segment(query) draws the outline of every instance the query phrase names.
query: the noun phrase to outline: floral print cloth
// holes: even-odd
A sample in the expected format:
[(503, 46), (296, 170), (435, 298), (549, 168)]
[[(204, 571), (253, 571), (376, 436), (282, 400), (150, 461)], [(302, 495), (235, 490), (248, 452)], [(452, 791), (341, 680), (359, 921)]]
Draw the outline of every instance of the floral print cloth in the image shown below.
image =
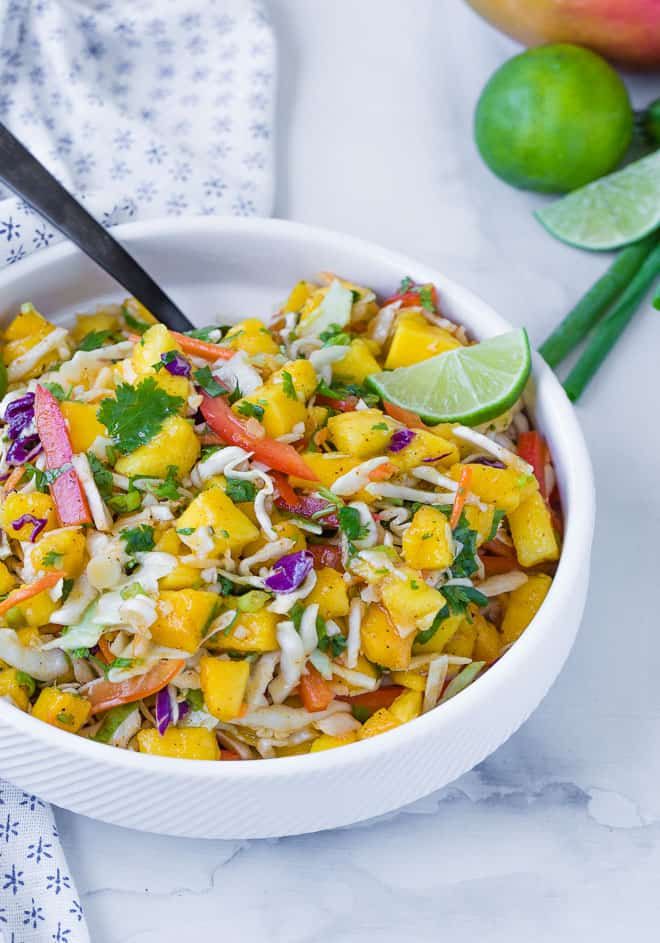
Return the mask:
[[(133, 219), (188, 214), (270, 215), (273, 200), (272, 137), (275, 54), (273, 35), (262, 6), (253, 0), (59, 0), (0, 0), (0, 119), (107, 227)], [(59, 841), (51, 810), (40, 800), (0, 781), (0, 942), (5, 943), (86, 943), (89, 939), (79, 899)], [(19, 199), (0, 186), (0, 267), (11, 264), (63, 238)]]
[[(139, 218), (192, 214), (270, 215), (273, 200), (272, 137), (275, 55), (273, 34), (261, 4), (247, 0), (0, 0), (0, 120), (107, 226)], [(24, 203), (0, 186), (0, 267), (16, 261), (63, 238)]]

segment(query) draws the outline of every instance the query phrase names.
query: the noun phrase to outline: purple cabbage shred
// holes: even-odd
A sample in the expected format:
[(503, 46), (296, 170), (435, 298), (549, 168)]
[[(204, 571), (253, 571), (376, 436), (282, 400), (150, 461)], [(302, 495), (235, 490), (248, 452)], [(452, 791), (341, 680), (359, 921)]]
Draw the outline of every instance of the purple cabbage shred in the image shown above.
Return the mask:
[(267, 588), (275, 592), (286, 593), (296, 590), (304, 581), (312, 569), (314, 558), (310, 551), (304, 550), (283, 556), (278, 560), (269, 576), (265, 579), (264, 584)]
[(33, 525), (33, 531), (30, 537), (30, 542), (34, 543), (39, 535), (44, 529), (48, 523), (47, 518), (38, 518), (30, 514), (25, 514), (12, 522), (12, 528), (17, 531), (21, 530), (21, 528), (27, 525)]
[(191, 372), (191, 367), (189, 361), (177, 351), (172, 358), (170, 351), (161, 355), (161, 359), (164, 364), (166, 370), (172, 375), (177, 376), (189, 377)]
[(396, 429), (392, 436), (388, 447), (390, 452), (399, 452), (411, 443), (415, 436), (415, 432), (407, 428)]

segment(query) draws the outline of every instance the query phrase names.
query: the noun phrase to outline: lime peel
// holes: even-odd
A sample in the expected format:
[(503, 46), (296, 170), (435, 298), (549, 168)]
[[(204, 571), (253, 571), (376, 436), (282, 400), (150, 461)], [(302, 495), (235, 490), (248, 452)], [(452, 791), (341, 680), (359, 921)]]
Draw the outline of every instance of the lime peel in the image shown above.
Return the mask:
[(495, 418), (508, 410), (520, 397), (531, 371), (531, 350), (525, 329), (517, 329), (478, 343), (453, 349), (413, 365), (379, 373), (368, 378), (367, 384), (384, 399), (397, 406), (413, 411), (428, 423), (457, 422), (467, 425), (477, 425)]

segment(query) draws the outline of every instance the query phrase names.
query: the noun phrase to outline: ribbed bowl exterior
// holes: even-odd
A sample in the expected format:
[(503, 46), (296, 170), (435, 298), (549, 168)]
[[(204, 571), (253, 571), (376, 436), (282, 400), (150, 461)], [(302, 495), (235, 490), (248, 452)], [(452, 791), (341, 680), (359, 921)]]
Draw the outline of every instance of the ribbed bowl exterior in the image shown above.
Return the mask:
[[(0, 775), (29, 792), (78, 813), (130, 828), (182, 836), (233, 839), (289, 835), (341, 826), (393, 810), (453, 781), (501, 745), (531, 714), (556, 678), (573, 644), (585, 604), (594, 516), (594, 496), (590, 462), (573, 410), (550, 371), (535, 358), (535, 383), (530, 403), (553, 451), (566, 517), (566, 532), (562, 559), (550, 594), (532, 625), (512, 649), (477, 682), (441, 708), (384, 735), (339, 749), (310, 755), (242, 763), (189, 762), (146, 756), (102, 746), (51, 728), (0, 700)], [(476, 336), (490, 336), (510, 327), (485, 304), (431, 269), (348, 237), (283, 222), (201, 219), (129, 225), (118, 229), (123, 240), (201, 324), (209, 317), (194, 314), (201, 304), (209, 313), (229, 305), (269, 303), (283, 295), (286, 285), (328, 268), (386, 293), (405, 275), (438, 284), (445, 312), (469, 326)], [(68, 244), (44, 252), (0, 276), (6, 318), (27, 297), (48, 314), (88, 308), (103, 298), (117, 297), (116, 287)]]

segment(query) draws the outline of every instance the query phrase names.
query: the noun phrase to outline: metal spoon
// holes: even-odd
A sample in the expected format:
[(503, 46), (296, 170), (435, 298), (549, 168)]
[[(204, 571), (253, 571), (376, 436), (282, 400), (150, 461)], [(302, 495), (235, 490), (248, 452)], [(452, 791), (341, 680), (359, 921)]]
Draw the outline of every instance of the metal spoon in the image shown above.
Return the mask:
[(186, 331), (195, 327), (178, 307), (138, 263), (110, 234), (55, 178), (5, 126), (0, 123), (0, 178), (5, 184), (73, 242), (169, 328), (179, 331)]

